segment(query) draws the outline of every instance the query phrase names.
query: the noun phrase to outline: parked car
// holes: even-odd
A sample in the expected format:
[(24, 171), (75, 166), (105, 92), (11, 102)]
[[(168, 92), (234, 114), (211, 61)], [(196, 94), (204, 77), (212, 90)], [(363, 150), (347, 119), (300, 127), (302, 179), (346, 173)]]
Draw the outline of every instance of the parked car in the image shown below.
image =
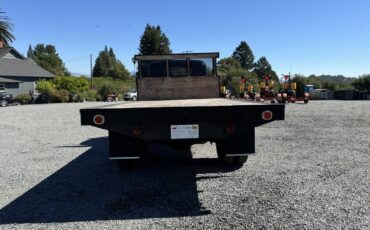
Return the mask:
[(128, 92), (123, 95), (123, 99), (126, 101), (129, 100), (136, 101), (137, 99), (137, 91), (130, 91)]
[(9, 104), (14, 103), (14, 100), (12, 94), (2, 93), (0, 93), (0, 107), (4, 107), (8, 105)]

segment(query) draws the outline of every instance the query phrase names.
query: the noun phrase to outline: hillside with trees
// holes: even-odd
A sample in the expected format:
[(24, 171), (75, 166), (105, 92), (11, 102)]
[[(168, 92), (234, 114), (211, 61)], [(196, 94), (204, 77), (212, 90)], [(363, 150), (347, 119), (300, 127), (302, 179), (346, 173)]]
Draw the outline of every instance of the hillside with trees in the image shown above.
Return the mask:
[(356, 88), (353, 85), (353, 83), (356, 78), (351, 78), (345, 77), (342, 75), (318, 75), (320, 76), (313, 75), (309, 75), (308, 77), (300, 74), (296, 74), (292, 77), (292, 81), (297, 83), (297, 88), (299, 91), (303, 91), (305, 85), (314, 85), (316, 89), (340, 90), (352, 90)]

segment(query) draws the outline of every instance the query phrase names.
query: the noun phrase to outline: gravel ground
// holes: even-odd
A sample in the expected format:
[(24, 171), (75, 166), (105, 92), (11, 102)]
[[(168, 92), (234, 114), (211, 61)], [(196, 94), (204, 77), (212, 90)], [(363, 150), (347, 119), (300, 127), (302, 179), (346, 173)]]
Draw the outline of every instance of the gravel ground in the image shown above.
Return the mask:
[(246, 165), (236, 170), (228, 169), (217, 163), (214, 145), (209, 144), (192, 146), (191, 152), (182, 151), (176, 154), (169, 148), (158, 146), (151, 148), (143, 166), (137, 170), (121, 173), (114, 163), (108, 160), (106, 131), (91, 127), (80, 126), (79, 109), (103, 104), (98, 103), (31, 105), (0, 108), (0, 125), (1, 129), (0, 150), (0, 229), (173, 229), (177, 228), (214, 229), (370, 229), (370, 101), (314, 101), (307, 104), (290, 104), (286, 106), (286, 120), (273, 122), (256, 129), (256, 154), (250, 157)]

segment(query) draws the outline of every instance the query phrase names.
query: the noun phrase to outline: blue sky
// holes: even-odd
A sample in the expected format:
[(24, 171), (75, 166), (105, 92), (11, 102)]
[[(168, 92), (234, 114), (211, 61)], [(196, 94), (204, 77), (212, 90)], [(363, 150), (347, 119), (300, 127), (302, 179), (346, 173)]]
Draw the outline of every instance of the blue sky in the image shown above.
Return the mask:
[(191, 51), (196, 52), (220, 52), (221, 58), (230, 56), (242, 39), (248, 43), (257, 59), (265, 55), (279, 75), (290, 72), (304, 74), (342, 74), (346, 76), (356, 76), (370, 72), (370, 1), (366, 0), (279, 0), (243, 0), (238, 1), (196, 0), (183, 1), (157, 0), (124, 1), (108, 0), (67, 0), (61, 1), (39, 0), (28, 1), (16, 0), (0, 0), (0, 7), (13, 22), (16, 39), (11, 45), (25, 55), (29, 45), (33, 46), (39, 43), (55, 45), (60, 56), (72, 73), (89, 74), (89, 55), (92, 54), (94, 60), (105, 45), (112, 47), (118, 57), (131, 72), (134, 68), (131, 59), (138, 51), (139, 41), (146, 24), (159, 25), (170, 40), (173, 52)]

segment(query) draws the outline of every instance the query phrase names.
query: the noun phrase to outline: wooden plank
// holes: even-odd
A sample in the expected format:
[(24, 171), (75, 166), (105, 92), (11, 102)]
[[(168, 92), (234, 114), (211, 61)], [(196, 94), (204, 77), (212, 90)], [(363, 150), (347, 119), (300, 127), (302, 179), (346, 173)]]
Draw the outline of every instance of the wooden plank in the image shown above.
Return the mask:
[(196, 99), (174, 100), (167, 100), (147, 101), (125, 102), (118, 104), (106, 106), (99, 107), (94, 108), (114, 109), (119, 109), (140, 108), (157, 108), (180, 107), (208, 107), (231, 106), (240, 106), (257, 105), (266, 106), (266, 104), (257, 102), (240, 100), (235, 100), (224, 98), (211, 98), (207, 99)]

